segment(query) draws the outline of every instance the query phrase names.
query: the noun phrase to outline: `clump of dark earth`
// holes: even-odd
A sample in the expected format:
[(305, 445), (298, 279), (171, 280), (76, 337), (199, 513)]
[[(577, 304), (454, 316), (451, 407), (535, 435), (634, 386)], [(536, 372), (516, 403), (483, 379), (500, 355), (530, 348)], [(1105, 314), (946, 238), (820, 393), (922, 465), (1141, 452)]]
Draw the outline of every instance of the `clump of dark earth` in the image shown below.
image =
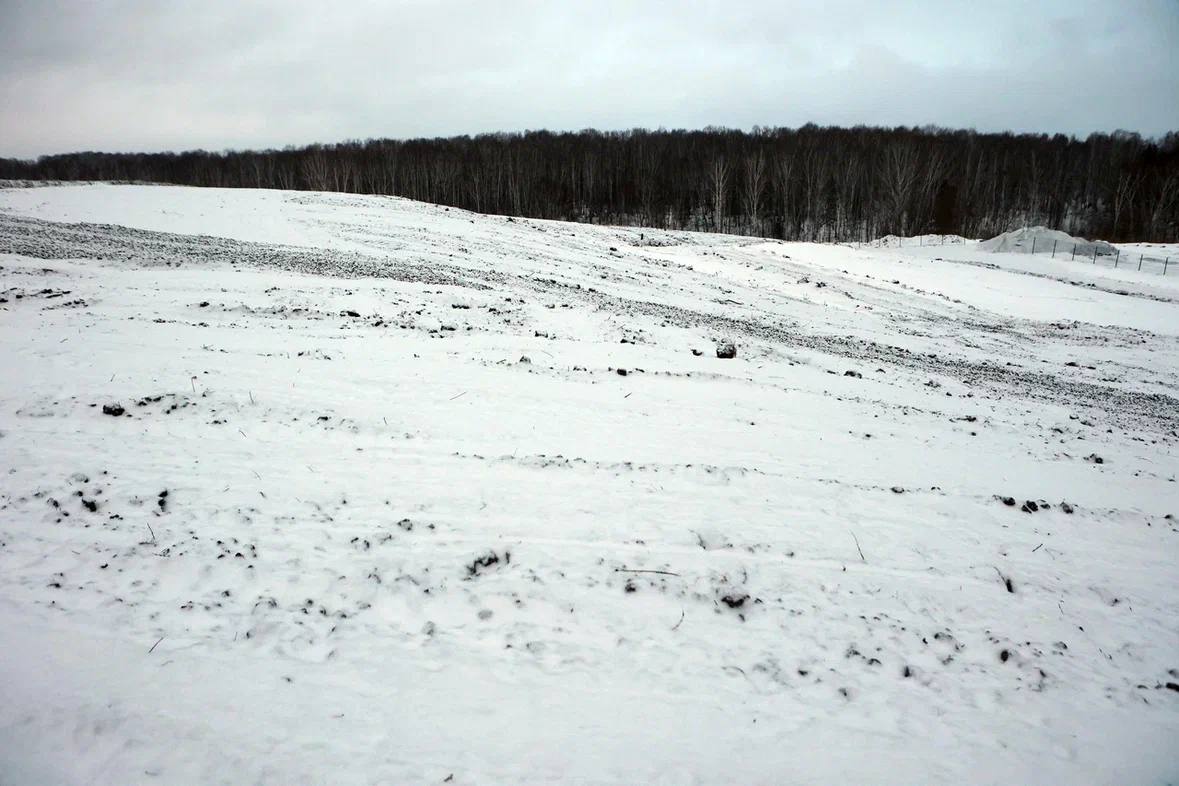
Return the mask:
[(1001, 498), (1004, 505), (1009, 506), (1013, 506), (1016, 504), (1016, 500), (1013, 497), (1007, 496)]
[(1028, 513), (1032, 513), (1038, 511), (1039, 507), (1036, 502), (1029, 500), (1021, 506), (1021, 511)]
[(698, 349), (693, 348), (691, 351), (694, 356), (699, 356), (703, 355), (703, 351)]
[(716, 346), (716, 354), (719, 359), (732, 359), (736, 357), (737, 351), (735, 344), (731, 342), (722, 342)]
[(894, 493), (899, 494), (904, 493), (905, 489), (900, 486), (892, 486), (890, 490)]
[(862, 374), (860, 372), (849, 370), (844, 372), (844, 376), (847, 377), (858, 378), (862, 378)]
[[(482, 569), (485, 569), (497, 564), (501, 561), (500, 556), (493, 551), (490, 551), (485, 554), (477, 558), (471, 563), (467, 567), (468, 574), (473, 577), (479, 574)], [(502, 561), (506, 564), (510, 563), (510, 552), (505, 551), (503, 557)]]
[(1067, 514), (1074, 514), (1074, 506), (1067, 502), (1062, 501), (1060, 505), (1063, 512)]
[(1096, 454), (1091, 454), (1083, 460), (1096, 464), (1104, 464), (1104, 459), (1100, 456)]
[(627, 369), (623, 368), (618, 368), (617, 370), (616, 368), (616, 373), (620, 376), (627, 376), (628, 372)]
[(730, 608), (741, 608), (749, 599), (749, 594), (727, 594), (721, 598), (721, 602)]
[(169, 491), (165, 490), (159, 493), (157, 502), (158, 506), (162, 511), (166, 509), (167, 499)]
[(360, 315), (358, 311), (352, 310), (345, 310), (341, 312), (341, 316), (355, 317), (359, 317)]
[(102, 408), (103, 414), (113, 416), (122, 416), (125, 412), (124, 407), (120, 404), (114, 403), (116, 404), (104, 404)]

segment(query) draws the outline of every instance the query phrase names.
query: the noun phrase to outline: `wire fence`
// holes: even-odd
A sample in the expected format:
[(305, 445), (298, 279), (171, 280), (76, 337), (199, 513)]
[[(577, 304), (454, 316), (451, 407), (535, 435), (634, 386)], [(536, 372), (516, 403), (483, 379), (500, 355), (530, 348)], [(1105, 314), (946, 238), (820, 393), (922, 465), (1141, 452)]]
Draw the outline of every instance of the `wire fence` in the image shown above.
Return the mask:
[(926, 234), (917, 236), (907, 237), (892, 235), (887, 235), (865, 243), (859, 244), (865, 247), (884, 248), (893, 248), (953, 245), (963, 245), (967, 243), (966, 239), (959, 235)]
[(1179, 257), (1156, 255), (1131, 249), (1123, 249), (1106, 244), (1090, 242), (1079, 243), (1033, 238), (1026, 253), (1089, 263), (1115, 269), (1127, 267), (1142, 272), (1156, 272), (1161, 275), (1167, 275), (1170, 268), (1179, 265)]
[[(1132, 249), (1122, 249), (1105, 242), (1083, 241), (1073, 242), (1033, 236), (1029, 239), (1016, 240), (1010, 247), (1003, 249), (1005, 253), (1023, 253), (1092, 264), (1116, 269), (1129, 268), (1137, 271), (1169, 275), (1172, 268), (1179, 268), (1179, 254), (1152, 253), (1148, 250)], [(866, 244), (875, 247), (895, 247), (959, 245), (967, 243), (961, 236), (950, 235), (925, 235), (913, 237), (888, 236)]]

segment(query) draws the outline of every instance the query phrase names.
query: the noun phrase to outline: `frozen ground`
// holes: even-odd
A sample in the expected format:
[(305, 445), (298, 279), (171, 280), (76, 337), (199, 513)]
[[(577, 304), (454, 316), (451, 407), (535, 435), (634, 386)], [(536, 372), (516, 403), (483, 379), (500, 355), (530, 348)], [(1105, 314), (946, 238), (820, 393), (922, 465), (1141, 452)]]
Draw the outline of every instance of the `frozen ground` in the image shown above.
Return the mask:
[[(1179, 432), (1179, 279), (957, 246), (859, 249), (485, 217), (391, 198), (145, 186), (67, 186), (0, 191), (0, 784), (268, 783), (1169, 783), (1179, 778)], [(725, 337), (738, 343), (736, 359), (717, 359), (713, 346)]]

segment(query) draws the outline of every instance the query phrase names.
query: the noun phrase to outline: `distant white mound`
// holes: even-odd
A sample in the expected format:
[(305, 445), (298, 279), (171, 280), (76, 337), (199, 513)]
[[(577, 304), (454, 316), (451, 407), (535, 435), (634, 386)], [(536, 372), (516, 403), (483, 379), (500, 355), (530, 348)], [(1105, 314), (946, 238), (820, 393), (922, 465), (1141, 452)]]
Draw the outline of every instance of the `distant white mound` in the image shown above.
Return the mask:
[(992, 252), (1047, 253), (1055, 249), (1056, 253), (1066, 253), (1092, 257), (1095, 251), (1097, 255), (1113, 255), (1117, 250), (1109, 243), (1102, 241), (1091, 241), (1042, 226), (1014, 230), (984, 241), (979, 244), (980, 250)]
[(879, 248), (894, 248), (918, 246), (932, 246), (954, 244), (962, 244), (966, 242), (965, 238), (959, 235), (953, 235), (929, 234), (905, 237), (890, 234), (875, 239), (866, 243), (866, 247)]

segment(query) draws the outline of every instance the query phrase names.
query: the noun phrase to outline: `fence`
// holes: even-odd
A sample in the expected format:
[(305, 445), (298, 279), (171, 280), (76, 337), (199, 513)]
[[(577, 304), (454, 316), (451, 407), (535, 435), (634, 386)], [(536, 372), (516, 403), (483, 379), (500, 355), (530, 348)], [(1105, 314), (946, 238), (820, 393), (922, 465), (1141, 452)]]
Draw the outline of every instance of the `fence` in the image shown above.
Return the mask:
[(1146, 251), (1124, 250), (1107, 244), (1091, 242), (1074, 243), (1043, 239), (1033, 237), (1027, 253), (1048, 255), (1052, 258), (1066, 258), (1072, 261), (1081, 261), (1113, 268), (1126, 267), (1140, 271), (1153, 269), (1162, 275), (1167, 275), (1169, 268), (1179, 265), (1179, 257), (1154, 255), (1148, 255)]
[[(1107, 243), (1090, 241), (1074, 242), (1054, 240), (1032, 236), (1029, 244), (1025, 239), (1017, 240), (1005, 253), (1029, 253), (1105, 266), (1116, 269), (1127, 267), (1138, 271), (1157, 272), (1161, 275), (1168, 275), (1171, 268), (1179, 268), (1179, 256), (1173, 253), (1169, 255), (1156, 254), (1132, 249), (1120, 249)], [(887, 236), (862, 245), (873, 247), (891, 247), (895, 248), (921, 246), (958, 245), (966, 242), (962, 237), (953, 235), (925, 235), (913, 237)]]
[(950, 235), (927, 234), (917, 236), (907, 237), (888, 235), (858, 245), (880, 248), (896, 248), (920, 246), (963, 245), (967, 242), (961, 235)]

